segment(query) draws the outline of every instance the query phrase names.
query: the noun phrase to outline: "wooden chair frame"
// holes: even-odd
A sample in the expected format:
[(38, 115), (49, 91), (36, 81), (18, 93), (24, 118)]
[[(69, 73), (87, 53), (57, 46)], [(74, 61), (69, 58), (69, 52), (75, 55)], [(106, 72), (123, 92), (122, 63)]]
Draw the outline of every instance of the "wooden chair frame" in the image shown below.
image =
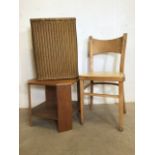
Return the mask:
[[(86, 95), (90, 96), (90, 109), (92, 109), (93, 101), (93, 96), (107, 97), (118, 98), (119, 100), (119, 130), (121, 131), (123, 130), (124, 118), (124, 113), (126, 113), (125, 101), (124, 94), (124, 85), (123, 85), (125, 80), (124, 71), (124, 67), (125, 53), (126, 45), (127, 35), (125, 32), (122, 37), (111, 40), (100, 40), (94, 39), (91, 35), (89, 38), (88, 57), (89, 55), (89, 73), (87, 74), (80, 75), (79, 80), (80, 78), (80, 121), (82, 125), (84, 122), (84, 111), (83, 107), (84, 103), (84, 95)], [(106, 52), (108, 52), (117, 53), (121, 55), (120, 60), (120, 72), (116, 74), (103, 74), (105, 73), (98, 74), (94, 73), (93, 64), (93, 56), (97, 54), (101, 54)], [(118, 86), (119, 90), (119, 91), (118, 95), (105, 94), (101, 94), (93, 93), (93, 86), (97, 84), (101, 84), (112, 85)], [(85, 93), (84, 90), (85, 88), (89, 87), (90, 85), (90, 93)], [(90, 83), (84, 86), (84, 81), (86, 80), (90, 80)]]

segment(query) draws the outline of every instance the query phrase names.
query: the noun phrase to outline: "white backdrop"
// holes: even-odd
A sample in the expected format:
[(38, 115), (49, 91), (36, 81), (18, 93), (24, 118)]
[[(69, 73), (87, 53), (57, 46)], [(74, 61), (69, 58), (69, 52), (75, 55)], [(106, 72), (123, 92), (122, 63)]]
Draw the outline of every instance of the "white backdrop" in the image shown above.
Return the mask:
[[(32, 0), (20, 0), (20, 23), (19, 27), (20, 29), (19, 33), (20, 41), (19, 53), (20, 59), (20, 95), (20, 107), (23, 108), (28, 106), (27, 85), (26, 86), (27, 80), (31, 79), (35, 77), (34, 64), (32, 54), (32, 47), (30, 25), (30, 18), (35, 18), (70, 17), (76, 17), (77, 21), (77, 27), (78, 49), (78, 59), (79, 73), (86, 72), (87, 70), (87, 46), (88, 36), (91, 35), (97, 38), (102, 39), (108, 39), (118, 37), (124, 33), (124, 32), (128, 32), (128, 37), (126, 54), (125, 69), (126, 78), (125, 87), (125, 96), (127, 102), (133, 102), (135, 93), (134, 91), (135, 83), (134, 78), (135, 74), (134, 69), (134, 20), (134, 0)], [(114, 60), (113, 55), (109, 55), (103, 56), (98, 55), (95, 59), (95, 70), (110, 70), (114, 67), (112, 66)], [(33, 106), (39, 103), (45, 99), (43, 87), (33, 87), (32, 91), (33, 99)], [(94, 103), (111, 103), (116, 101), (95, 97)], [(74, 85), (72, 91), (72, 95), (73, 99), (76, 99), (76, 90)], [(105, 91), (111, 91), (116, 92), (116, 90), (110, 87), (105, 87)], [(96, 87), (95, 90), (96, 91), (102, 92), (103, 88), (101, 87)], [(85, 99), (85, 103), (89, 103), (86, 97)], [(109, 60), (109, 63), (106, 61)]]

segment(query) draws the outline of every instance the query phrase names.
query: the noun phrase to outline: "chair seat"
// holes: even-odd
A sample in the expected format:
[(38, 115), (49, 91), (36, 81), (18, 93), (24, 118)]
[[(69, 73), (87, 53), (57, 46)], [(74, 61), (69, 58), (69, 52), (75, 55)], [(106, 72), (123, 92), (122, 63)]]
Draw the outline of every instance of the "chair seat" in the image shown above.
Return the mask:
[(31, 85), (39, 85), (52, 86), (61, 85), (65, 85), (63, 84), (68, 85), (69, 84), (70, 85), (74, 83), (79, 79), (76, 78), (74, 79), (66, 79), (60, 80), (62, 79), (57, 80), (59, 79), (55, 80), (41, 80), (33, 79), (28, 81), (28, 84)]
[(89, 73), (82, 74), (78, 77), (82, 80), (89, 80), (104, 81), (124, 81), (125, 79), (125, 77), (123, 73), (115, 73), (111, 72), (113, 73), (105, 72), (93, 72)]

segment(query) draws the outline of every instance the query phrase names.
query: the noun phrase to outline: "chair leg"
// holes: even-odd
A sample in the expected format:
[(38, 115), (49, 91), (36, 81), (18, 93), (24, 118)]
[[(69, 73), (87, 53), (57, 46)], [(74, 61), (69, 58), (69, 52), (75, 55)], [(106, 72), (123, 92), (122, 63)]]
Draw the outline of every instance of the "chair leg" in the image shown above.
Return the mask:
[[(92, 110), (93, 102), (93, 96), (90, 96), (90, 102), (89, 109)], [(90, 92), (93, 93), (93, 81), (90, 81)]]
[(123, 85), (123, 111), (125, 115), (127, 113), (125, 100), (124, 87), (124, 82)]
[(28, 85), (28, 91), (29, 105), (29, 125), (32, 126), (32, 115), (31, 102), (31, 87), (32, 86)]
[(123, 82), (119, 82), (119, 130), (122, 131), (123, 131), (124, 120), (123, 107), (123, 101), (124, 103), (123, 94)]
[(78, 79), (77, 86), (77, 96), (78, 108), (78, 117), (80, 114), (80, 81)]
[(82, 80), (80, 80), (80, 123), (83, 124), (84, 122), (84, 108), (83, 110), (84, 102), (84, 81)]

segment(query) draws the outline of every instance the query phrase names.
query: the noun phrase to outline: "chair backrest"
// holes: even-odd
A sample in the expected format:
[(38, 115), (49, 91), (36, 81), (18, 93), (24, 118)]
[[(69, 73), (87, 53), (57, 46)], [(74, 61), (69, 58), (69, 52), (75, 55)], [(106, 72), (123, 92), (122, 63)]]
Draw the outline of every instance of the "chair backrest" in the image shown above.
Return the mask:
[(66, 79), (77, 78), (78, 76), (78, 59), (77, 46), (76, 25), (76, 19), (74, 18), (43, 18), (39, 19), (31, 19), (31, 27), (32, 33), (33, 49), (36, 67), (37, 78), (38, 80), (57, 79)]
[(120, 37), (115, 39), (109, 40), (102, 40), (94, 39), (91, 35), (89, 38), (89, 45), (88, 49), (89, 57), (89, 72), (93, 72), (93, 56), (97, 54), (101, 54), (107, 52), (105, 53), (109, 52), (121, 54), (120, 63), (120, 72), (124, 73), (124, 64), (125, 52), (126, 46), (127, 34), (125, 33), (124, 32), (123, 36)]

